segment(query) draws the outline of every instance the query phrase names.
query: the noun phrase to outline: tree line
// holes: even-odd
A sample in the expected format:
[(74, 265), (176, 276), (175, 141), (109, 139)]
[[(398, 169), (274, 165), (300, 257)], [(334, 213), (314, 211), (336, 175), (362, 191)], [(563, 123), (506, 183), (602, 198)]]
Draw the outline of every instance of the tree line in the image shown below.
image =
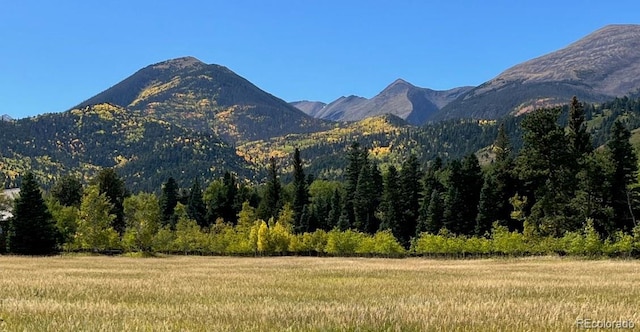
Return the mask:
[(229, 171), (203, 188), (200, 179), (195, 179), (189, 189), (182, 189), (173, 177), (166, 180), (159, 195), (151, 193), (131, 194), (114, 169), (104, 169), (85, 187), (74, 177), (64, 177), (43, 197), (32, 174), (25, 175), (20, 197), (15, 202), (14, 217), (3, 223), (0, 250), (20, 254), (46, 254), (64, 250), (166, 252), (222, 254), (368, 254), (391, 255), (420, 254), (452, 255), (465, 254), (577, 254), (636, 255), (640, 249), (640, 230), (636, 218), (640, 209), (637, 158), (629, 139), (631, 134), (621, 119), (611, 124), (608, 143), (596, 148), (586, 125), (584, 104), (573, 98), (566, 119), (561, 119), (562, 107), (537, 110), (525, 116), (521, 123), (522, 148), (515, 152), (503, 124), (490, 150), (494, 161), (482, 167), (475, 154), (447, 161), (435, 158), (422, 168), (415, 154), (408, 154), (399, 166), (377, 164), (366, 148), (355, 142), (345, 151), (346, 165), (342, 182), (317, 179), (307, 173), (298, 148), (292, 156), (293, 172), (290, 183), (282, 184), (279, 166), (273, 157), (268, 166), (266, 184), (256, 185), (242, 181)]

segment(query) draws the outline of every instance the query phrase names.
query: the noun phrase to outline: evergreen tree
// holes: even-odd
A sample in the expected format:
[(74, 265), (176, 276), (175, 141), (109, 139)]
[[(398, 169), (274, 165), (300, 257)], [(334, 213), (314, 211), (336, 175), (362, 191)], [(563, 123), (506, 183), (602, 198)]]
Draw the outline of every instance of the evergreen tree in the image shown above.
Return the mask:
[(261, 201), (258, 210), (258, 215), (260, 219), (267, 220), (271, 218), (277, 218), (281, 209), (283, 192), (278, 173), (279, 173), (278, 167), (275, 158), (271, 157), (268, 170), (268, 179), (262, 200)]
[(163, 226), (169, 226), (174, 229), (177, 220), (175, 217), (175, 208), (178, 202), (178, 192), (179, 188), (177, 183), (173, 177), (169, 177), (162, 187), (162, 193), (160, 199), (161, 222)]
[(633, 212), (634, 208), (631, 197), (630, 185), (636, 182), (638, 170), (638, 161), (633, 148), (629, 140), (631, 136), (630, 132), (620, 121), (616, 121), (613, 126), (611, 136), (611, 140), (607, 143), (607, 147), (612, 165), (611, 192), (614, 224), (616, 229), (622, 230), (628, 232), (636, 225), (636, 220)]
[(478, 205), (478, 212), (476, 220), (475, 233), (480, 236), (484, 235), (491, 230), (493, 223), (497, 221), (500, 225), (505, 226), (511, 231), (521, 231), (523, 226), (511, 217), (512, 208), (509, 202), (509, 198), (514, 196), (516, 192), (515, 182), (510, 171), (513, 163), (509, 161), (499, 163), (495, 164), (485, 172), (484, 179), (480, 194)]
[(129, 196), (129, 194), (122, 179), (117, 174), (113, 168), (105, 168), (99, 172), (96, 178), (93, 182), (98, 185), (99, 191), (105, 194), (112, 206), (111, 214), (115, 216), (112, 226), (121, 236), (125, 230), (124, 211), (123, 203), (125, 198)]
[(198, 179), (196, 178), (193, 183), (191, 188), (189, 197), (186, 209), (188, 218), (196, 221), (200, 227), (208, 227), (209, 225), (206, 219), (206, 207), (203, 201), (202, 191)]
[(326, 226), (325, 230), (329, 230), (337, 226), (339, 222), (340, 217), (342, 208), (342, 200), (339, 189), (335, 188), (333, 192), (331, 199), (330, 205), (330, 209), (326, 221)]
[(544, 235), (560, 236), (567, 231), (574, 231), (580, 228), (581, 224), (575, 224), (575, 214), (568, 210), (575, 188), (572, 154), (568, 150), (568, 139), (563, 128), (557, 124), (557, 119), (560, 112), (560, 108), (536, 110), (526, 116), (522, 123), (524, 134), (524, 144), (516, 161), (516, 173), (523, 182), (525, 195), (530, 208), (524, 211), (530, 211), (527, 221), (531, 224), (533, 230)]
[(235, 176), (227, 171), (224, 175), (222, 180), (213, 181), (207, 188), (204, 194), (204, 198), (207, 208), (206, 218), (208, 224), (214, 224), (218, 218), (222, 218), (226, 222), (230, 223), (234, 226), (237, 222), (237, 215), (241, 208), (242, 204), (246, 198), (241, 196), (246, 194), (241, 193)]
[(28, 172), (22, 180), (20, 195), (16, 200), (13, 212), (14, 216), (10, 219), (8, 241), (8, 246), (9, 252), (25, 255), (46, 255), (58, 252), (57, 241), (60, 237), (54, 221), (44, 202), (40, 188), (31, 172)]
[(511, 157), (511, 144), (507, 135), (504, 123), (501, 123), (498, 130), (498, 134), (493, 146), (493, 150), (496, 156), (495, 159), (498, 163), (505, 161)]
[(353, 205), (355, 220), (354, 228), (362, 232), (375, 233), (379, 227), (379, 222), (375, 215), (379, 202), (381, 189), (378, 186), (379, 171), (376, 165), (367, 162), (363, 166), (358, 181), (353, 201)]
[(355, 220), (354, 212), (353, 201), (346, 201), (343, 205), (342, 211), (338, 219), (338, 224), (337, 222), (336, 228), (341, 231), (345, 231), (352, 228), (354, 226), (350, 222), (351, 218)]
[(419, 215), (421, 186), (420, 179), (422, 175), (420, 171), (418, 161), (415, 154), (410, 154), (408, 158), (403, 162), (399, 177), (399, 195), (397, 203), (400, 205), (401, 216), (399, 220), (399, 233), (394, 233), (397, 239), (402, 243), (408, 244), (411, 237), (416, 234), (417, 221)]
[(345, 170), (345, 195), (343, 205), (343, 207), (340, 218), (341, 220), (340, 224), (347, 229), (356, 224), (354, 209), (354, 199), (361, 171), (364, 165), (368, 163), (368, 152), (360, 147), (359, 143), (354, 142), (347, 153), (347, 166)]
[(448, 167), (448, 175), (445, 184), (444, 201), (443, 226), (453, 233), (463, 235), (469, 235), (475, 232), (477, 210), (482, 182), (482, 174), (476, 156), (472, 154), (463, 159), (463, 163), (457, 160), (453, 160)]
[(77, 178), (70, 175), (66, 175), (56, 182), (56, 183), (51, 190), (51, 194), (58, 202), (64, 206), (75, 206), (79, 208), (82, 197), (82, 192), (83, 190), (81, 182)]
[[(9, 229), (9, 219), (2, 218), (3, 214), (0, 214), (0, 254), (6, 253), (7, 249), (7, 233)], [(0, 189), (0, 212), (3, 212), (9, 210), (11, 205), (10, 201), (4, 194)]]
[(427, 207), (427, 211), (424, 223), (424, 228), (426, 232), (433, 234), (437, 234), (441, 230), (444, 225), (443, 221), (444, 219), (444, 201), (441, 193), (437, 189), (432, 191), (428, 206)]
[(460, 189), (462, 194), (463, 199), (466, 203), (464, 209), (463, 219), (460, 221), (463, 223), (462, 227), (462, 234), (470, 235), (475, 232), (475, 223), (478, 212), (478, 208), (483, 181), (483, 174), (477, 158), (475, 154), (470, 154), (464, 158), (461, 170), (463, 178), (463, 183)]
[(237, 222), (237, 215), (239, 212), (244, 201), (244, 200), (238, 197), (239, 193), (237, 180), (235, 176), (229, 172), (225, 172), (223, 179), (224, 197), (224, 207), (221, 214), (222, 218), (227, 222), (229, 222), (235, 225)]
[(588, 155), (584, 161), (581, 169), (577, 176), (578, 188), (572, 201), (573, 209), (578, 213), (577, 217), (581, 220), (592, 219), (594, 228), (604, 237), (609, 237), (614, 235), (617, 229), (613, 219), (614, 215), (612, 204), (612, 199), (611, 180), (613, 177), (613, 164), (607, 153), (597, 151)]
[(569, 114), (569, 121), (567, 131), (570, 151), (574, 159), (580, 165), (585, 156), (589, 154), (593, 151), (590, 134), (587, 131), (585, 120), (584, 105), (578, 101), (577, 97), (574, 96), (571, 102)]
[(482, 236), (486, 234), (491, 230), (493, 223), (497, 221), (501, 226), (507, 226), (510, 231), (522, 230), (522, 225), (517, 224), (517, 220), (511, 219), (511, 214), (512, 208), (508, 200), (516, 194), (516, 182), (512, 175), (513, 164), (513, 160), (510, 154), (510, 143), (504, 129), (504, 124), (501, 124), (494, 146), (496, 157), (495, 161), (484, 174), (484, 179), (480, 194), (475, 230), (476, 235)]
[[(301, 233), (308, 230), (309, 225), (303, 225), (302, 218), (303, 211), (309, 203), (309, 196), (308, 185), (305, 176), (299, 150), (297, 147), (294, 152), (294, 158), (293, 162), (294, 170), (293, 178), (294, 195), (293, 200), (294, 222), (294, 231), (297, 233)], [(308, 210), (307, 212), (307, 218), (309, 217)]]
[(384, 177), (384, 188), (382, 197), (382, 204), (380, 205), (381, 213), (381, 218), (379, 229), (380, 231), (389, 230), (397, 239), (401, 239), (401, 233), (402, 229), (400, 224), (402, 216), (402, 208), (400, 203), (400, 179), (397, 171), (395, 167), (391, 165)]
[[(432, 202), (432, 197), (434, 192), (438, 192), (438, 199), (439, 197), (439, 193), (444, 189), (438, 177), (442, 167), (442, 161), (438, 156), (427, 169), (423, 181), (423, 188), (422, 199), (419, 210), (419, 213), (415, 236), (419, 236), (421, 233), (429, 231), (427, 225), (431, 222), (429, 208)], [(435, 232), (436, 234), (441, 226), (441, 224)], [(440, 222), (441, 214), (438, 218), (438, 222)]]

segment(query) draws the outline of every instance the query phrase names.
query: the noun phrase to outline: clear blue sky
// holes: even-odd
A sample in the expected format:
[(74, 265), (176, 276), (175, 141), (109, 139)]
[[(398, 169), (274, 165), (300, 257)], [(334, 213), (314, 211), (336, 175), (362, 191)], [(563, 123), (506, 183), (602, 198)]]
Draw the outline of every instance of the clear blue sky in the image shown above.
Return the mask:
[(0, 10), (0, 114), (6, 113), (16, 118), (66, 110), (118, 82), (146, 65), (181, 56), (192, 55), (205, 62), (224, 65), (265, 90), (287, 101), (306, 99), (329, 102), (343, 95), (373, 96), (398, 77), (419, 86), (438, 89), (481, 84), (513, 65), (561, 48), (607, 24), (622, 23), (640, 23), (640, 1), (408, 1), (293, 0), (289, 1), (159, 1), (112, 0), (108, 1), (58, 1), (4, 0)]

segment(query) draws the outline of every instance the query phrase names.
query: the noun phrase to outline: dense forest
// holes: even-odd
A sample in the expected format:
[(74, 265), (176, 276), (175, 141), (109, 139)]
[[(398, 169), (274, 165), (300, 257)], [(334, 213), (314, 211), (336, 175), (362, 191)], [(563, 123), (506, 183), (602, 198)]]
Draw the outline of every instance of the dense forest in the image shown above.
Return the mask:
[[(168, 252), (227, 254), (369, 254), (392, 255), (419, 254), (578, 254), (637, 255), (640, 249), (640, 228), (636, 219), (640, 211), (640, 193), (638, 181), (638, 162), (628, 127), (640, 123), (632, 114), (640, 111), (639, 102), (627, 98), (615, 100), (619, 107), (604, 108), (586, 107), (574, 98), (569, 106), (541, 109), (524, 116), (518, 124), (522, 142), (514, 143), (508, 134), (506, 122), (499, 125), (488, 152), (493, 156), (489, 164), (481, 166), (476, 154), (445, 160), (437, 156), (423, 166), (416, 154), (407, 153), (397, 168), (394, 164), (379, 165), (370, 155), (369, 148), (353, 141), (345, 155), (341, 181), (316, 178), (305, 168), (301, 150), (295, 149), (291, 158), (292, 176), (283, 184), (281, 169), (273, 156), (267, 166), (265, 184), (255, 185), (241, 180), (229, 171), (217, 180), (194, 178), (187, 190), (171, 176), (164, 182), (159, 194), (140, 192), (133, 195), (113, 168), (102, 169), (86, 186), (77, 177), (67, 176), (57, 181), (44, 197), (33, 173), (28, 173), (22, 180), (22, 191), (14, 206), (14, 217), (2, 223), (0, 250), (21, 254), (45, 254), (63, 250)], [(612, 108), (621, 111), (612, 117)]]

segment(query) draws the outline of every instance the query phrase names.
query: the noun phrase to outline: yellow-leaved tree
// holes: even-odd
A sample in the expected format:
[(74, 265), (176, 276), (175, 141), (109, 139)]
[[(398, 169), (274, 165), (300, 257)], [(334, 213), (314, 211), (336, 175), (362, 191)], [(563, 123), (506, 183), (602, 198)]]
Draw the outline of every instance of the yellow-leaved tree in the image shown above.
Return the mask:
[(141, 193), (136, 195), (128, 197), (124, 200), (124, 209), (126, 229), (123, 238), (123, 243), (126, 249), (134, 251), (151, 252), (153, 244), (154, 237), (159, 230), (161, 217), (158, 199), (154, 194), (145, 193)]
[(100, 194), (99, 189), (95, 184), (86, 188), (84, 193), (81, 204), (76, 232), (73, 242), (72, 249), (81, 249), (86, 250), (101, 251), (109, 249), (115, 249), (119, 247), (119, 237), (117, 233), (111, 226), (116, 216), (110, 213), (112, 206), (105, 194)]

